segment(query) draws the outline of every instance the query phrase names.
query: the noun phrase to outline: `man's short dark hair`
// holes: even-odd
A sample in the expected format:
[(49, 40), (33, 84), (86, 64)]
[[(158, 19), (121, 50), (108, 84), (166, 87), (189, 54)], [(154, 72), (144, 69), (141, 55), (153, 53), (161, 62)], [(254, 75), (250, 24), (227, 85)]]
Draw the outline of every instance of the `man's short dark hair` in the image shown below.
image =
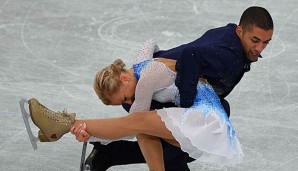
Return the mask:
[(239, 25), (245, 30), (247, 30), (251, 28), (251, 26), (255, 26), (254, 25), (264, 30), (273, 30), (273, 22), (272, 18), (270, 14), (265, 8), (256, 6), (251, 6), (244, 11), (240, 19)]

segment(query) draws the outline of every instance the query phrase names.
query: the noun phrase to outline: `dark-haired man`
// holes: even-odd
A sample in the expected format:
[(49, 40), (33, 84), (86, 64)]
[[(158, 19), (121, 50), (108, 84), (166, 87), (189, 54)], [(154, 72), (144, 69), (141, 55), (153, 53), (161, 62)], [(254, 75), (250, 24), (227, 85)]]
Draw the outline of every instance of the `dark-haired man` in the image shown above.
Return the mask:
[[(243, 13), (240, 19), (239, 25), (233, 24), (229, 24), (223, 27), (212, 29), (208, 31), (198, 39), (192, 42), (167, 50), (156, 52), (153, 57), (163, 57), (177, 60), (176, 67), (177, 72), (176, 85), (179, 89), (181, 101), (180, 102), (182, 107), (188, 107), (192, 105), (194, 97), (196, 94), (196, 88), (197, 82), (200, 76), (205, 77), (212, 86), (220, 98), (223, 106), (229, 116), (230, 110), (229, 103), (224, 99), (240, 81), (244, 74), (250, 70), (250, 66), (252, 62), (256, 62), (271, 39), (273, 34), (273, 22), (271, 16), (267, 10), (262, 7), (253, 6), (246, 9)], [(94, 143), (94, 149), (86, 160), (86, 164), (90, 165), (93, 171), (98, 171), (105, 170), (112, 166), (139, 163), (144, 163), (145, 161), (139, 148), (137, 142), (121, 141), (116, 141), (105, 146), (98, 143)], [(189, 170), (187, 164), (194, 160), (180, 149), (162, 141), (164, 152), (165, 167), (167, 171), (178, 171)], [(153, 109), (172, 106), (174, 104), (163, 104), (153, 101), (151, 107)], [(129, 110), (129, 105), (124, 105), (125, 110)]]

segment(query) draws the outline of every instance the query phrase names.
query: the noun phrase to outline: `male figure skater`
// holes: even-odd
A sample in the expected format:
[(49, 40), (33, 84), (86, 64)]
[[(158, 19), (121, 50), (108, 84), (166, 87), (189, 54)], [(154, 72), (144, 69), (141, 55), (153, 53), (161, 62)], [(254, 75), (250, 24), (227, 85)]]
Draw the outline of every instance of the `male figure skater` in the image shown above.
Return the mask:
[[(176, 67), (177, 72), (176, 85), (179, 89), (182, 107), (188, 107), (192, 105), (194, 97), (196, 94), (196, 86), (200, 76), (204, 76), (212, 86), (220, 98), (223, 105), (228, 115), (230, 115), (230, 107), (228, 102), (224, 99), (233, 89), (239, 83), (245, 72), (249, 72), (251, 63), (256, 62), (271, 39), (273, 34), (273, 21), (269, 12), (263, 7), (252, 6), (246, 9), (243, 13), (240, 19), (239, 25), (233, 24), (229, 24), (223, 27), (211, 29), (194, 41), (168, 50), (163, 50), (155, 53), (153, 57), (160, 57), (173, 59), (177, 60)], [(112, 166), (139, 163), (145, 163), (145, 162), (137, 142), (125, 141), (116, 141), (106, 145), (102, 145), (98, 142), (94, 143), (94, 148), (85, 163), (91, 166), (93, 171), (102, 171), (107, 169)], [(164, 152), (164, 157), (165, 167), (167, 171), (178, 171), (189, 170), (187, 163), (194, 160), (179, 148), (162, 141)], [(170, 107), (175, 105), (168, 103), (164, 104), (152, 101), (151, 109), (158, 109), (164, 107)], [(123, 106), (128, 112), (130, 105), (123, 104)]]

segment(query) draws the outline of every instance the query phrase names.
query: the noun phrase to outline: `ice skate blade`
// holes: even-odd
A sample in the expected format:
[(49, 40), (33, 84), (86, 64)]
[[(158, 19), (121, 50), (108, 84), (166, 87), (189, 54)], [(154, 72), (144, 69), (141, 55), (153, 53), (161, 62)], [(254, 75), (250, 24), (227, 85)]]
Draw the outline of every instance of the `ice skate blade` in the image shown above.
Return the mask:
[(81, 157), (80, 170), (81, 171), (89, 171), (90, 170), (90, 166), (89, 169), (87, 165), (85, 165), (85, 158), (87, 147), (87, 142), (84, 142), (83, 144)]
[(35, 151), (37, 148), (37, 141), (39, 141), (39, 139), (33, 135), (29, 122), (30, 114), (27, 112), (26, 111), (24, 105), (25, 103), (29, 103), (27, 102), (29, 101), (23, 98), (19, 101), (19, 102), (22, 115), (24, 123), (25, 123), (25, 126), (30, 140), (33, 148)]

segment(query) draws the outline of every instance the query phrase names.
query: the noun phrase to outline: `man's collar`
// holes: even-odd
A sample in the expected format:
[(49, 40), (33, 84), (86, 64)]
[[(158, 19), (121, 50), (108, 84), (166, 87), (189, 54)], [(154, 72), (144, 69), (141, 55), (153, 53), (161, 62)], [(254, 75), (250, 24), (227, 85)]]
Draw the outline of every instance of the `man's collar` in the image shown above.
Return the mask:
[[(246, 59), (244, 63), (244, 72), (246, 72), (250, 71), (250, 66), (252, 62), (251, 62)], [(259, 58), (263, 58), (261, 54), (260, 53)]]

